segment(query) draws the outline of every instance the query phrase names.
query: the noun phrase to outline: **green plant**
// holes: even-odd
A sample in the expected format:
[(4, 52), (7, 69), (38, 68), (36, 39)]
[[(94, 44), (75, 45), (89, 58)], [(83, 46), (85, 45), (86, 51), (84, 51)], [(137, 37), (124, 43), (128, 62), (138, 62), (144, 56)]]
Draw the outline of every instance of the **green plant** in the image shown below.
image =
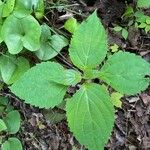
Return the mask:
[(121, 32), (122, 37), (126, 40), (128, 37), (128, 30), (127, 29), (120, 26), (117, 26), (112, 29), (117, 32)]
[(8, 99), (4, 97), (0, 97), (0, 128), (1, 147), (2, 150), (22, 150), (22, 145), (20, 141), (20, 140), (15, 137), (12, 137), (12, 135), (17, 133), (18, 132), (20, 127), (20, 123), (21, 121), (19, 112), (12, 107), (8, 102)]
[[(70, 45), (69, 50), (70, 59), (77, 68), (71, 69), (66, 69), (61, 65), (54, 61), (43, 62), (33, 67), (23, 74), (10, 88), (12, 92), (21, 99), (25, 100), (26, 103), (43, 108), (53, 108), (61, 103), (65, 98), (66, 104), (66, 113), (69, 127), (79, 142), (89, 149), (92, 150), (102, 150), (108, 140), (112, 130), (114, 122), (114, 108), (107, 90), (101, 85), (93, 82), (93, 79), (97, 78), (103, 81), (109, 85), (115, 90), (122, 94), (132, 95), (142, 91), (148, 87), (150, 79), (149, 80), (150, 70), (150, 64), (139, 56), (126, 52), (117, 52), (109, 57), (105, 62), (105, 60), (108, 49), (107, 44), (107, 36), (104, 28), (98, 18), (95, 11), (92, 15), (88, 17), (86, 21), (83, 21), (73, 34)], [(66, 97), (66, 92), (69, 86), (74, 86), (77, 85), (81, 88), (70, 98)], [(104, 61), (104, 65), (99, 65)]]
[(150, 16), (144, 15), (144, 13), (139, 11), (137, 11), (134, 15), (136, 18), (135, 26), (138, 28), (140, 28), (144, 29), (147, 34), (150, 30)]
[[(142, 11), (134, 11), (132, 7), (130, 6), (128, 6), (125, 12), (122, 17), (126, 18), (130, 20), (128, 23), (128, 27), (129, 26), (133, 25), (137, 28), (145, 29), (144, 30), (147, 34), (150, 30), (150, 16), (145, 15)], [(119, 30), (119, 29), (117, 26), (117, 30)]]
[(6, 44), (8, 48), (9, 53), (13, 54), (17, 54), (25, 48), (31, 51), (35, 51), (39, 49), (40, 45), (40, 41), (39, 41), (41, 33), (41, 28), (38, 22), (34, 17), (29, 14), (33, 13), (37, 18), (37, 19), (41, 18), (44, 12), (44, 7), (43, 0), (39, 0), (35, 1), (29, 0), (25, 1), (19, 0), (8, 0), (5, 2), (0, 1), (0, 21), (1, 25), (0, 30), (1, 30), (0, 39), (1, 43), (3, 40)]
[[(48, 60), (54, 57), (59, 54), (60, 50), (64, 47), (68, 45), (68, 40), (64, 37), (58, 34), (52, 34), (50, 30), (51, 28), (46, 25), (47, 24), (40, 25), (36, 18), (39, 19), (44, 15), (44, 4), (43, 0), (35, 0), (37, 1), (29, 0), (25, 1), (19, 0), (8, 0), (4, 2), (0, 1), (0, 38), (1, 46), (4, 42), (5, 43), (8, 49), (8, 50), (4, 47), (2, 50), (0, 58), (0, 80), (5, 83), (9, 85), (13, 83), (21, 77), (30, 67), (30, 65), (28, 61), (24, 56), (25, 55), (19, 56), (14, 54), (24, 53), (28, 50), (32, 52), (41, 60)], [(31, 16), (32, 13), (35, 17)]]

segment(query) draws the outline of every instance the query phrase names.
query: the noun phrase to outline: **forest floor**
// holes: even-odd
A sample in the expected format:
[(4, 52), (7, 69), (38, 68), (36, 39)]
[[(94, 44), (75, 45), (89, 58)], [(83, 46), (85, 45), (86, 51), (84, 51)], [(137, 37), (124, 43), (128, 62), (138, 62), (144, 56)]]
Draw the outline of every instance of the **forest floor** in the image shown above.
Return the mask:
[[(66, 19), (73, 15), (79, 22), (83, 20), (96, 9), (98, 9), (98, 14), (101, 19), (103, 24), (108, 32), (109, 45), (117, 44), (119, 48), (129, 52), (137, 54), (141, 56), (148, 61), (150, 61), (150, 35), (148, 32), (147, 34), (141, 29), (136, 30), (132, 27), (128, 27), (129, 35), (127, 40), (124, 40), (121, 35), (113, 31), (113, 27), (116, 25), (121, 25), (125, 26), (128, 24), (122, 19), (122, 15), (126, 8), (125, 3), (116, 1), (111, 1), (111, 4), (105, 0), (103, 2), (99, 1), (92, 1), (88, 3), (82, 0), (73, 0), (68, 2), (64, 1), (60, 1), (57, 5), (52, 4), (50, 0), (47, 0), (47, 6), (53, 7), (50, 9), (47, 8), (45, 16), (42, 21), (50, 25), (55, 31), (68, 36), (68, 33), (64, 30), (62, 28)], [(16, 136), (21, 140), (23, 144), (24, 150), (70, 150), (74, 149), (80, 150), (84, 150), (85, 148), (79, 144), (70, 132), (65, 119), (59, 123), (53, 123), (46, 119), (43, 114), (43, 110), (25, 104), (21, 101), (14, 97), (10, 94), (5, 94), (10, 98), (13, 105), (21, 114), (22, 118), (22, 123), (21, 128), (19, 132)], [(108, 143), (105, 148), (108, 150), (150, 150), (150, 88), (140, 94), (135, 95), (130, 97), (124, 96), (122, 99), (122, 108), (116, 108), (116, 119), (114, 128), (112, 134)], [(150, 10), (143, 10), (146, 14), (150, 16)], [(67, 54), (66, 49), (61, 52), (65, 57)], [(130, 6), (136, 7), (131, 1)], [(61, 61), (59, 56), (56, 58)], [(73, 89), (70, 89), (70, 93)]]

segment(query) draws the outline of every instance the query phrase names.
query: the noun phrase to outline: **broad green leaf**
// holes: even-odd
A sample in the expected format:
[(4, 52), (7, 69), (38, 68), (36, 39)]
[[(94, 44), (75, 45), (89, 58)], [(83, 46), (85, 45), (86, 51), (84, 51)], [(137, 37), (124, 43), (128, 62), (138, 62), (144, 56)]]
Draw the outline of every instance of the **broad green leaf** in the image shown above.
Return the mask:
[(0, 132), (3, 131), (7, 130), (7, 127), (5, 123), (1, 118), (0, 121)]
[(51, 33), (48, 26), (47, 25), (43, 25), (41, 26), (42, 32), (40, 40), (41, 45), (39, 50), (35, 52), (38, 58), (42, 60), (48, 60), (54, 57), (59, 54), (59, 53), (62, 49), (64, 47), (68, 45), (68, 40), (64, 37), (60, 35), (52, 35), (51, 37)]
[(4, 121), (7, 127), (8, 133), (10, 134), (14, 134), (18, 132), (20, 127), (20, 124), (21, 120), (20, 115), (18, 111), (15, 110), (10, 112), (5, 116), (7, 117), (3, 118)]
[(71, 42), (69, 50), (70, 57), (74, 65), (81, 69), (82, 70), (92, 69), (102, 62), (106, 55), (107, 49), (107, 38), (105, 30), (97, 16), (96, 11), (90, 16), (89, 16), (87, 20), (82, 23), (81, 24), (79, 28), (75, 31), (71, 40)]
[(137, 6), (139, 7), (143, 7), (141, 8), (145, 7), (143, 8), (149, 8), (150, 6), (150, 1), (148, 0), (137, 0)]
[(22, 18), (32, 13), (34, 13), (37, 19), (39, 19), (43, 17), (44, 13), (44, 1), (42, 0), (24, 0), (26, 1), (22, 0), (16, 0), (15, 9), (14, 13), (15, 15), (16, 16), (20, 18)]
[(66, 30), (73, 34), (79, 27), (80, 25), (75, 18), (71, 17), (73, 18), (70, 18), (65, 22), (64, 27)]
[(21, 78), (10, 87), (11, 91), (16, 95), (22, 99), (26, 101), (25, 102), (39, 107), (42, 108), (44, 107), (47, 108), (53, 107), (61, 103), (66, 92), (67, 88), (67, 86), (62, 85), (55, 82), (55, 78), (56, 79), (60, 76), (62, 76), (62, 74), (64, 71), (63, 67), (60, 65), (56, 63), (52, 62), (43, 62), (43, 63), (36, 65), (38, 66), (33, 67), (26, 72)]
[(10, 15), (12, 12), (14, 8), (15, 2), (15, 0), (6, 0), (5, 4), (4, 2), (3, 5), (2, 17), (6, 17)]
[(118, 92), (113, 92), (111, 95), (111, 100), (114, 106), (119, 107), (117, 108), (122, 108), (121, 96), (122, 97), (124, 96)]
[(149, 78), (145, 76), (150, 75), (150, 64), (139, 56), (126, 52), (118, 52), (108, 58), (108, 59), (102, 68), (100, 72), (100, 79), (101, 79), (106, 82), (110, 85), (117, 91), (123, 94), (135, 94), (140, 92), (144, 90), (148, 87), (149, 83)]
[(24, 47), (29, 50), (31, 51), (35, 51), (39, 49), (40, 45), (40, 42), (41, 28), (38, 22), (33, 17), (29, 15), (21, 19), (16, 18), (14, 15), (10, 15), (5, 21), (2, 28), (2, 33), (3, 39), (6, 44), (8, 48), (9, 53), (14, 54), (18, 54), (23, 48)]
[(69, 126), (71, 130), (79, 142), (84, 145), (90, 150), (102, 150), (110, 137), (113, 126), (114, 120), (114, 110), (113, 105), (110, 100), (109, 94), (100, 85), (92, 83), (82, 85), (81, 89), (75, 93), (75, 95), (71, 98), (67, 100), (66, 110), (67, 112), (67, 118)]
[(15, 138), (16, 137), (12, 137), (10, 138), (2, 144), (1, 149), (4, 150), (23, 150), (22, 145), (19, 139)]
[(15, 56), (9, 55), (7, 56), (1, 56), (0, 59), (0, 71), (3, 81), (8, 84), (11, 84), (18, 80), (26, 71), (30, 68), (29, 63), (25, 58), (21, 57), (16, 58)]

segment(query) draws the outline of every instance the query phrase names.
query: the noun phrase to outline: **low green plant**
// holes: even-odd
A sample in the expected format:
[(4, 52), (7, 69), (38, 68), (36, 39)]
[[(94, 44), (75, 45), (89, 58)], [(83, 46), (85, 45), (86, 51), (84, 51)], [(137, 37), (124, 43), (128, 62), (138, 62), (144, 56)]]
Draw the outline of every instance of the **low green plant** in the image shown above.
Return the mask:
[(4, 42), (7, 46), (9, 54), (17, 54), (26, 50), (28, 50), (32, 52), (35, 52), (38, 58), (42, 60), (45, 60), (50, 59), (57, 55), (62, 48), (67, 45), (68, 45), (68, 42), (66, 38), (57, 34), (55, 35), (51, 35), (51, 33), (46, 25), (40, 25), (38, 21), (40, 19), (41, 19), (44, 14), (44, 4), (43, 0), (35, 0), (37, 1), (29, 0), (24, 1), (20, 0), (8, 0), (5, 2), (0, 2), (0, 42)]
[(128, 6), (125, 12), (122, 17), (126, 18), (131, 21), (128, 22), (128, 26), (133, 26), (134, 24), (134, 27), (144, 29), (145, 33), (148, 33), (150, 30), (150, 16), (145, 15), (143, 12), (138, 10), (139, 11), (134, 11), (132, 7), (130, 6)]
[(19, 112), (12, 107), (8, 102), (8, 99), (4, 97), (0, 97), (0, 137), (1, 141), (0, 142), (1, 146), (1, 150), (22, 150), (22, 145), (20, 141), (20, 140), (13, 136), (15, 134), (19, 131), (20, 125), (21, 120)]
[(122, 37), (126, 40), (128, 37), (128, 30), (125, 28), (120, 26), (116, 26), (112, 29), (116, 32), (121, 32)]
[[(95, 83), (93, 79), (97, 78), (109, 85), (115, 90), (122, 94), (132, 95), (140, 92), (144, 90), (148, 87), (150, 79), (149, 80), (150, 70), (150, 64), (139, 56), (128, 52), (117, 52), (112, 55), (106, 56), (108, 50), (107, 41), (107, 34), (95, 11), (94, 13), (87, 18), (87, 20), (82, 22), (78, 28), (74, 32), (69, 47), (69, 55), (71, 60), (75, 67), (71, 69), (67, 69), (55, 61), (49, 61), (38, 64), (27, 71), (10, 87), (11, 92), (27, 103), (42, 108), (53, 108), (58, 105), (64, 100), (66, 101), (66, 113), (68, 125), (76, 138), (83, 145), (90, 150), (102, 150), (110, 137), (113, 127), (115, 118), (114, 107), (108, 91), (101, 84)], [(67, 97), (66, 92), (70, 86), (76, 86), (77, 84), (79, 88), (72, 97)]]
[(138, 10), (135, 14), (136, 19), (135, 26), (138, 28), (144, 29), (144, 30), (147, 34), (150, 30), (150, 16), (144, 15), (144, 13), (139, 11)]

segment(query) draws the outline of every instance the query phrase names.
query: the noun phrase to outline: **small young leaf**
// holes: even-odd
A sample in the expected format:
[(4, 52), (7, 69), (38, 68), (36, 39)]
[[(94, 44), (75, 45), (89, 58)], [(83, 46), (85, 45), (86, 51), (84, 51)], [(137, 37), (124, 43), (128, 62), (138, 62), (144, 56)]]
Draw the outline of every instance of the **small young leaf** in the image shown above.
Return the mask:
[(113, 92), (111, 95), (111, 100), (114, 106), (118, 107), (119, 108), (123, 108), (121, 107), (122, 103), (120, 99), (122, 99), (120, 98), (124, 96), (123, 95), (117, 92)]
[(119, 46), (116, 44), (112, 45), (110, 48), (112, 53), (113, 52), (117, 52), (119, 50)]
[(113, 28), (114, 31), (119, 32), (123, 29), (122, 28), (121, 26), (117, 26)]
[(52, 62), (43, 62), (43, 63), (36, 65), (38, 66), (33, 67), (26, 72), (21, 78), (10, 87), (11, 91), (26, 102), (27, 103), (43, 108), (43, 107), (48, 108), (53, 107), (61, 103), (66, 92), (67, 88), (68, 87), (57, 83), (56, 80), (60, 77), (61, 79), (61, 77), (64, 72), (64, 70), (62, 66), (56, 63)]
[(124, 27), (122, 30), (122, 35), (125, 40), (128, 38), (128, 32)]
[[(87, 20), (83, 22), (75, 32), (73, 35), (70, 46), (69, 51), (70, 57), (72, 61), (74, 64), (75, 65), (82, 70), (91, 69), (95, 68), (96, 66), (102, 62), (106, 55), (107, 49), (107, 38), (105, 30), (97, 16), (96, 11), (90, 16), (89, 16)], [(91, 30), (92, 28), (92, 32)]]
[(7, 129), (9, 133), (10, 134), (14, 134), (18, 132), (20, 127), (20, 124), (21, 120), (19, 112), (15, 110), (16, 111), (12, 111), (8, 113), (4, 119), (3, 119), (7, 127)]
[(122, 17), (128, 17), (133, 16), (134, 12), (133, 7), (129, 6), (128, 6), (125, 12)]
[(123, 94), (135, 94), (140, 92), (144, 90), (148, 87), (149, 83), (149, 78), (145, 76), (148, 75), (150, 75), (150, 64), (139, 56), (126, 52), (118, 52), (109, 57), (108, 59), (102, 68), (100, 72), (100, 79), (104, 80), (108, 84), (112, 86), (115, 90)]
[(105, 147), (104, 146), (108, 140), (111, 133), (114, 121), (114, 111), (113, 104), (111, 103), (109, 95), (100, 85), (92, 83), (90, 83), (82, 86), (80, 90), (76, 92), (74, 96), (71, 98), (67, 100), (67, 107), (66, 105), (67, 117), (68, 123), (71, 130), (79, 142), (84, 145), (90, 150), (101, 150)]
[(148, 0), (137, 0), (137, 6), (140, 7), (145, 8), (149, 8), (150, 6), (150, 1)]
[(2, 144), (1, 149), (4, 150), (23, 150), (22, 145), (19, 139), (12, 137), (10, 138)]
[(35, 51), (39, 49), (40, 45), (40, 42), (41, 28), (38, 22), (33, 17), (29, 15), (21, 19), (16, 18), (13, 14), (8, 17), (7, 18), (4, 22), (4, 23), (2, 27), (2, 34), (4, 41), (6, 44), (8, 48), (9, 53), (14, 54), (18, 54), (23, 48), (24, 47), (29, 50), (31, 51)]
[(138, 25), (138, 28), (144, 28), (148, 25), (145, 23), (140, 23), (142, 24)]
[(50, 109), (51, 110), (45, 110), (44, 113), (45, 118), (51, 123), (54, 124), (58, 123), (65, 119), (66, 119), (66, 117), (65, 113), (60, 113), (56, 111), (54, 111)]
[(35, 53), (39, 59), (44, 60), (48, 60), (54, 57), (59, 54), (59, 53), (62, 49), (64, 47), (68, 45), (68, 40), (64, 37), (60, 35), (52, 35), (51, 37), (51, 33), (48, 26), (46, 25), (42, 25), (41, 27), (42, 31), (40, 40), (41, 44), (40, 49), (37, 51)]
[(80, 82), (82, 78), (81, 79), (81, 74), (78, 72), (72, 69), (68, 69), (64, 71), (65, 72), (61, 74), (63, 75), (59, 76), (58, 80), (57, 78), (53, 80), (55, 80), (55, 82), (65, 85), (73, 85), (73, 86)]
[(145, 32), (148, 33), (150, 30), (150, 25), (147, 25), (145, 28)]
[(134, 14), (135, 17), (140, 18), (144, 16), (144, 12), (142, 11), (136, 11)]
[(0, 132), (3, 131), (7, 130), (7, 127), (5, 123), (1, 118), (0, 121)]
[(66, 30), (73, 34), (79, 27), (79, 24), (76, 19), (72, 17), (73, 18), (70, 18), (65, 22), (64, 27)]

